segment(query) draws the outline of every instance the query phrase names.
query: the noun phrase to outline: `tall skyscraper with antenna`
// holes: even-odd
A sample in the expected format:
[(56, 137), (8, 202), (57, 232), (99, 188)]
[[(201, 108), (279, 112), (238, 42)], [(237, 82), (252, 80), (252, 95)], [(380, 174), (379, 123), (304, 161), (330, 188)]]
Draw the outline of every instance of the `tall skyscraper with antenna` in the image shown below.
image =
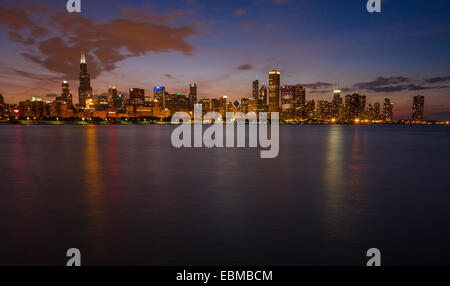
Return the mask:
[(86, 101), (89, 95), (92, 95), (92, 89), (90, 83), (90, 74), (88, 73), (87, 64), (86, 58), (84, 53), (81, 53), (80, 67), (79, 82), (79, 88), (78, 92), (79, 98), (79, 107), (84, 109), (86, 106)]

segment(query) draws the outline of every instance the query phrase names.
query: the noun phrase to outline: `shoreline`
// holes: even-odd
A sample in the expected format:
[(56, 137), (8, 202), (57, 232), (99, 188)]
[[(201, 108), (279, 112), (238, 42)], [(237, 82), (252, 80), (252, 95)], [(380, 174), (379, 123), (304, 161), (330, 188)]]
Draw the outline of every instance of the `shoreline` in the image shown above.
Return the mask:
[[(0, 121), (0, 126), (15, 125), (45, 125), (49, 126), (56, 125), (120, 125), (182, 125), (180, 124), (172, 124), (171, 122), (161, 121), (163, 122), (151, 121), (118, 121), (114, 122), (102, 121), (44, 121), (36, 120), (38, 121), (30, 120), (21, 120), (17, 121)], [(431, 122), (417, 123), (403, 122), (381, 123), (361, 123), (357, 124), (353, 123), (340, 123), (312, 122), (305, 123), (287, 122), (280, 122), (280, 125), (300, 126), (303, 125), (334, 125), (357, 126), (376, 126), (385, 125), (426, 126), (430, 125), (445, 126), (449, 126), (450, 122)], [(247, 122), (246, 125), (251, 124), (261, 124), (259, 123)], [(211, 125), (211, 123), (204, 123), (201, 125)], [(195, 125), (192, 121), (190, 124)], [(225, 124), (231, 124), (229, 123), (222, 123)], [(267, 123), (260, 123), (263, 124), (269, 124)]]

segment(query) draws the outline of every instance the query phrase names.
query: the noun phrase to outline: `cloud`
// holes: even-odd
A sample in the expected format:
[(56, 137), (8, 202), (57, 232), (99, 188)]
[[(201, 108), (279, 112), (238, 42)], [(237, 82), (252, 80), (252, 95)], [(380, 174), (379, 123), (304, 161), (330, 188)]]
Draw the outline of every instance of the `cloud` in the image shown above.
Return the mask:
[(139, 57), (152, 52), (161, 53), (175, 51), (183, 53), (188, 56), (192, 54), (194, 47), (187, 42), (187, 38), (198, 34), (191, 26), (174, 27), (166, 23), (164, 17), (143, 11), (138, 11), (131, 8), (124, 8), (123, 17), (103, 21), (72, 14), (62, 13), (60, 8), (40, 2), (38, 9), (28, 2), (24, 5), (12, 4), (0, 4), (0, 24), (7, 28), (10, 40), (21, 45), (20, 53), (26, 58), (52, 72), (60, 74), (67, 79), (76, 79), (79, 67), (79, 58), (82, 50), (86, 53), (92, 79), (96, 77), (103, 72), (114, 70), (119, 62), (131, 57)]
[(13, 72), (18, 75), (28, 78), (41, 81), (50, 81), (52, 82), (63, 79), (60, 77), (51, 76), (45, 75), (39, 75), (37, 74), (24, 71), (15, 69), (12, 69)]
[(245, 9), (241, 8), (240, 8), (236, 10), (234, 14), (236, 15), (234, 16), (242, 16), (246, 14), (247, 12)]
[(320, 82), (315, 82), (317, 83), (308, 84), (304, 84), (304, 87), (310, 88), (316, 90), (321, 88), (332, 87), (336, 85), (332, 83)]
[(429, 86), (413, 83), (411, 79), (407, 77), (398, 76), (396, 77), (377, 77), (374, 81), (357, 83), (353, 86), (356, 89), (364, 90), (372, 92), (398, 92), (407, 90), (408, 91), (418, 91), (422, 90), (435, 89), (440, 87), (433, 86)]
[(439, 83), (443, 82), (450, 81), (450, 76), (446, 76), (444, 77), (436, 77), (428, 78), (424, 80), (427, 83), (433, 84), (435, 83)]
[(252, 66), (248, 64), (243, 64), (245, 65), (241, 65), (236, 69), (241, 70), (243, 71), (252, 69)]
[(54, 93), (48, 93), (50, 94), (46, 94), (45, 97), (48, 98), (56, 98), (58, 95)]
[(165, 74), (164, 76), (169, 79), (173, 79), (173, 76), (170, 74)]

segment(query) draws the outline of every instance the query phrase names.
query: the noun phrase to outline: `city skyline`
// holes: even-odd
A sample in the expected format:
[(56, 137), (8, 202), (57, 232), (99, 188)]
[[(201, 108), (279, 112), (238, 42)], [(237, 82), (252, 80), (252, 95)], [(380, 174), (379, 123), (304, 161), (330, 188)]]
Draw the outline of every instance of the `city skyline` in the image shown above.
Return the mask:
[[(294, 1), (258, 1), (247, 3), (232, 1), (209, 4), (204, 1), (174, 2), (152, 1), (151, 6), (141, 1), (107, 1), (90, 1), (84, 4), (82, 16), (70, 15), (64, 12), (64, 7), (54, 1), (43, 1), (38, 4), (17, 5), (12, 1), (0, 4), (0, 32), (2, 50), (6, 56), (0, 62), (0, 92), (11, 104), (37, 96), (57, 96), (60, 92), (60, 81), (65, 80), (73, 87), (78, 86), (77, 67), (72, 59), (79, 58), (80, 50), (84, 50), (91, 69), (93, 95), (108, 95), (108, 86), (114, 82), (121, 94), (137, 86), (150, 92), (154, 86), (165, 86), (172, 92), (189, 93), (189, 84), (195, 82), (198, 87), (198, 97), (218, 98), (224, 95), (231, 99), (249, 98), (252, 94), (251, 83), (256, 80), (269, 86), (267, 72), (273, 69), (281, 71), (281, 85), (300, 84), (305, 86), (308, 98), (318, 100), (329, 99), (334, 89), (340, 88), (344, 94), (365, 93), (370, 99), (367, 103), (382, 102), (388, 96), (395, 104), (395, 119), (407, 119), (411, 117), (411, 97), (421, 94), (426, 96), (425, 119), (448, 120), (449, 110), (449, 43), (446, 34), (450, 26), (444, 15), (448, 3), (437, 1), (432, 5), (413, 1), (406, 6), (386, 1), (382, 15), (370, 15), (360, 1), (341, 4), (325, 1), (331, 12), (324, 13), (324, 21), (313, 21), (314, 25), (302, 21), (321, 18), (322, 9), (312, 2)], [(109, 35), (93, 44), (87, 42), (119, 24), (126, 24), (146, 31), (124, 35), (120, 29), (117, 34)], [(304, 20), (286, 17), (299, 12), (303, 15)], [(122, 47), (122, 52), (112, 49), (113, 44)], [(415, 33), (409, 32), (413, 27), (420, 27)], [(25, 19), (19, 26), (15, 19)], [(45, 13), (52, 15), (42, 22)], [(352, 21), (358, 21), (360, 27), (355, 27)], [(65, 33), (74, 37), (68, 40)], [(18, 18), (10, 15), (23, 15)], [(82, 34), (83, 29), (90, 31)], [(413, 17), (420, 14), (420, 19)]]
[[(93, 97), (88, 62), (84, 52), (81, 52), (79, 70), (78, 104), (74, 104), (68, 80), (63, 80), (61, 86), (61, 96), (55, 96), (53, 101), (35, 97), (20, 102), (16, 105), (5, 102), (4, 98), (0, 93), (0, 118), (11, 120), (25, 119), (30, 120), (75, 120), (110, 120), (116, 122), (121, 120), (138, 119), (166, 120), (179, 111), (194, 114), (194, 105), (198, 103), (202, 105), (203, 113), (216, 112), (224, 118), (228, 118), (228, 112), (254, 113), (257, 118), (261, 113), (274, 112), (279, 113), (281, 119), (287, 122), (306, 123), (325, 123), (332, 124), (339, 123), (352, 124), (395, 123), (394, 114), (394, 104), (389, 98), (385, 98), (382, 110), (380, 102), (369, 103), (365, 94), (352, 93), (341, 97), (342, 90), (334, 90), (332, 101), (324, 100), (307, 100), (305, 87), (301, 84), (281, 85), (281, 72), (277, 70), (272, 70), (268, 73), (269, 83), (269, 89), (263, 83), (260, 88), (258, 79), (251, 83), (252, 92), (251, 97), (231, 100), (226, 96), (215, 98), (198, 97), (197, 83), (189, 84), (189, 96), (178, 93), (170, 94), (164, 86), (153, 87), (153, 95), (145, 95), (145, 89), (132, 87), (127, 95), (119, 93), (115, 85), (109, 85), (107, 94)], [(411, 120), (403, 119), (410, 123), (424, 123), (425, 97), (421, 95), (413, 96), (412, 114)]]

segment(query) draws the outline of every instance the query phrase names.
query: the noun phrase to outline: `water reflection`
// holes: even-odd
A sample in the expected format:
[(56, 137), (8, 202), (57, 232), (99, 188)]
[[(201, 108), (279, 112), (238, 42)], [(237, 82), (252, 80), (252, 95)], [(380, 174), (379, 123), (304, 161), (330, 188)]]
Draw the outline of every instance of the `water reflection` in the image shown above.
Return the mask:
[[(91, 239), (87, 239), (91, 243), (101, 238), (104, 231), (105, 222), (104, 207), (104, 198), (101, 172), (100, 170), (99, 151), (97, 143), (97, 126), (90, 125), (86, 127), (85, 135), (84, 154), (84, 188), (86, 208), (88, 213), (87, 216), (89, 219), (86, 233), (88, 233)], [(96, 252), (103, 248), (96, 248)]]
[(107, 128), (109, 128), (108, 132), (107, 151), (108, 149), (107, 158), (107, 164), (108, 176), (107, 180), (108, 184), (108, 190), (111, 190), (111, 194), (115, 197), (119, 196), (123, 187), (123, 183), (121, 178), (121, 174), (119, 158), (119, 151), (117, 133), (117, 126), (112, 125)]
[(16, 207), (18, 211), (26, 211), (26, 203), (27, 199), (25, 196), (25, 192), (28, 188), (28, 184), (26, 172), (24, 148), (23, 136), (22, 131), (23, 128), (20, 126), (15, 126), (14, 135), (13, 156), (13, 160), (12, 164), (13, 168), (14, 182), (15, 182), (14, 187), (15, 192), (14, 193), (15, 198), (14, 201), (17, 204)]
[(327, 133), (328, 137), (326, 149), (325, 161), (324, 180), (324, 221), (326, 225), (326, 232), (329, 234), (334, 234), (338, 233), (342, 226), (340, 224), (344, 219), (346, 217), (345, 190), (344, 186), (345, 174), (344, 142), (344, 131), (342, 126), (331, 126)]

